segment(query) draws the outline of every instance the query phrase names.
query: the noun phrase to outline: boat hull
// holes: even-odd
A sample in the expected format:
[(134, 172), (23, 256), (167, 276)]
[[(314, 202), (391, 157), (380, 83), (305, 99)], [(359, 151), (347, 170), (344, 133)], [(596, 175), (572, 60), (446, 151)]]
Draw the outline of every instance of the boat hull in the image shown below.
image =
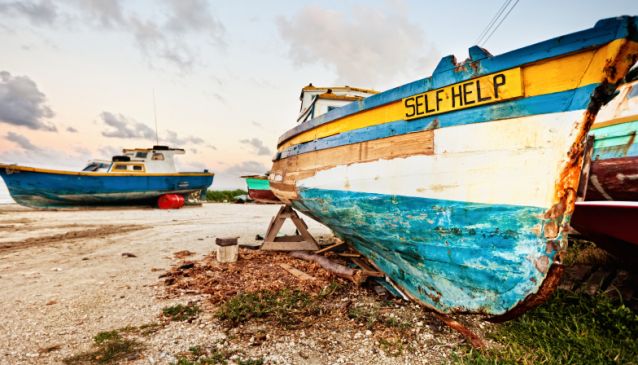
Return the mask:
[(585, 201), (587, 202), (576, 202), (576, 208), (572, 217), (571, 224), (574, 229), (592, 239), (600, 246), (620, 259), (634, 262), (638, 262), (638, 230), (634, 227), (638, 221), (638, 202)]
[(6, 166), (0, 167), (0, 175), (4, 180), (11, 196), (16, 202), (22, 205), (38, 208), (50, 208), (70, 206), (113, 205), (144, 203), (155, 203), (158, 197), (164, 194), (187, 194), (205, 190), (212, 184), (213, 174), (182, 174), (124, 175), (93, 173), (58, 173), (51, 170), (41, 171), (31, 168), (24, 169), (18, 166)]
[(266, 204), (281, 204), (281, 201), (274, 194), (271, 190), (269, 182), (266, 177), (245, 177), (246, 182), (247, 184), (248, 194), (251, 199), (256, 202)]
[[(468, 62), (457, 64), (450, 57), (442, 59), (432, 77), (416, 81), (335, 110), (291, 129), (281, 137), (277, 155), (270, 174), (272, 192), (285, 202), (323, 223), (365, 256), (409, 297), (437, 311), (483, 313), (507, 319), (541, 303), (558, 284), (562, 254), (567, 246), (567, 226), (572, 213), (582, 167), (584, 140), (600, 107), (638, 56), (638, 34), (629, 34), (636, 26), (634, 17), (599, 22), (592, 30), (558, 38), (492, 58), (483, 50), (473, 46)], [(498, 100), (491, 88), (507, 79), (511, 83)], [(462, 95), (471, 95), (471, 106), (462, 103)]]

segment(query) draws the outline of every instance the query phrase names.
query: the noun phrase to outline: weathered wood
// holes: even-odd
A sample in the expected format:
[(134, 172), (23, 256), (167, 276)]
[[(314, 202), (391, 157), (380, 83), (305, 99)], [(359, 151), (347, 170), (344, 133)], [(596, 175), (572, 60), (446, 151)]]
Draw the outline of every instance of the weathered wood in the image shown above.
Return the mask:
[(442, 313), (434, 312), (435, 315), (450, 328), (458, 332), (464, 336), (472, 347), (478, 349), (485, 347), (485, 343), (482, 338), (470, 330), (461, 323)]
[[(261, 247), (262, 250), (285, 251), (314, 251), (320, 248), (318, 244), (309, 232), (305, 223), (289, 205), (283, 205), (275, 216), (271, 221), (263, 243)], [(299, 234), (276, 237), (283, 226), (284, 222), (289, 218), (296, 227)]]
[(337, 263), (330, 260), (326, 257), (314, 254), (310, 254), (300, 251), (290, 252), (290, 256), (308, 261), (313, 261), (317, 263), (325, 269), (334, 273), (338, 276), (350, 280), (358, 285), (362, 283), (366, 278), (360, 270), (353, 269)]
[(321, 249), (315, 252), (315, 254), (320, 254), (331, 250), (344, 244), (343, 240), (334, 244)]
[(302, 280), (308, 281), (312, 280), (316, 280), (316, 278), (285, 263), (281, 263), (278, 265), (294, 276)]
[(594, 136), (589, 135), (585, 143), (583, 162), (583, 166), (578, 188), (577, 193), (577, 200), (585, 200), (588, 186), (592, 160), (592, 156), (594, 151)]

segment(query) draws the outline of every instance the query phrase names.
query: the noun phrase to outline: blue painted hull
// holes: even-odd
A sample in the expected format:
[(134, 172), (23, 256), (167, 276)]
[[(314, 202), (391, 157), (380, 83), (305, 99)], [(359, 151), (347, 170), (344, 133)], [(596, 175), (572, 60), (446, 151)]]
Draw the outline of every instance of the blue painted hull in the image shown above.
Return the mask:
[(0, 168), (0, 175), (4, 180), (13, 199), (19, 204), (31, 207), (41, 208), (92, 205), (115, 205), (141, 203), (154, 203), (160, 195), (171, 193), (186, 194), (207, 189), (212, 183), (213, 175), (195, 176), (184, 175), (120, 176), (111, 176), (104, 174), (60, 174), (44, 172), (20, 171), (4, 168)]
[[(544, 209), (533, 207), (483, 204), (356, 192), (314, 189), (300, 189), (300, 200), (293, 202), (294, 207), (332, 228), (336, 234), (354, 245), (356, 249), (370, 259), (412, 297), (434, 308), (446, 308), (450, 312), (467, 312), (501, 314), (515, 306), (526, 293), (535, 291), (546, 275), (536, 267), (553, 261), (556, 250), (547, 248), (547, 241), (538, 234), (543, 225)], [(548, 257), (547, 261), (534, 263), (529, 257)]]

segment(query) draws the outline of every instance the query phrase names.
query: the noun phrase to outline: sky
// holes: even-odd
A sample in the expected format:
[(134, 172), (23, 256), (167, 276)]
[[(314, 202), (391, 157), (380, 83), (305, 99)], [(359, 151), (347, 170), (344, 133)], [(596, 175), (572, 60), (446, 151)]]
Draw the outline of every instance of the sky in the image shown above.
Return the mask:
[[(321, 1), (91, 0), (0, 0), (0, 162), (74, 170), (81, 169), (90, 158), (109, 158), (123, 148), (149, 147), (155, 144), (155, 114), (159, 143), (186, 149), (186, 155), (177, 157), (180, 170), (193, 171), (208, 169), (216, 173), (213, 189), (242, 188), (241, 174), (265, 173), (270, 167), (278, 136), (295, 125), (301, 88), (309, 83), (322, 86), (346, 85), (383, 90), (429, 76), (441, 57), (452, 53), (461, 61), (504, 1), (352, 1)], [(598, 19), (623, 15), (638, 15), (638, 0), (576, 1), (520, 0), (499, 28), (482, 46), (495, 55), (554, 37), (592, 27)]]

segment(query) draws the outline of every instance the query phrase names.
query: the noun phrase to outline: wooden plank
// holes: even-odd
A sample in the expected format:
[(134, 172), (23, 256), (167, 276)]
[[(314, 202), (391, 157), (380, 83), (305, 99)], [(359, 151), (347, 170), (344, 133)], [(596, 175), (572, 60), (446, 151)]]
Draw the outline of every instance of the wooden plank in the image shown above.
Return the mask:
[(315, 254), (320, 254), (331, 250), (344, 244), (344, 242), (338, 242), (334, 244), (327, 247), (321, 249), (315, 252)]
[(308, 274), (289, 265), (284, 263), (280, 263), (279, 266), (294, 276), (300, 279), (305, 281), (309, 281), (316, 280), (316, 278), (315, 277)]

